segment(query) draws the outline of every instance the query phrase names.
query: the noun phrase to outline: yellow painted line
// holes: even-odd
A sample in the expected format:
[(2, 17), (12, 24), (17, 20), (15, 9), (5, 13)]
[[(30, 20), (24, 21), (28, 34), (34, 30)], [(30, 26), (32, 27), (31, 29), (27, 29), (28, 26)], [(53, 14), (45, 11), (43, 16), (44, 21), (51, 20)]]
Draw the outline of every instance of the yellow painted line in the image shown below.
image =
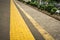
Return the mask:
[(46, 40), (55, 40), (51, 35), (40, 26), (29, 14), (22, 9), (18, 3), (17, 4), (15, 0), (16, 5), (22, 10), (27, 17), (35, 27), (41, 34), (44, 38)]
[(27, 26), (19, 12), (16, 7), (14, 3), (13, 4), (13, 0), (11, 0), (10, 7), (10, 40), (35, 40), (33, 36)]

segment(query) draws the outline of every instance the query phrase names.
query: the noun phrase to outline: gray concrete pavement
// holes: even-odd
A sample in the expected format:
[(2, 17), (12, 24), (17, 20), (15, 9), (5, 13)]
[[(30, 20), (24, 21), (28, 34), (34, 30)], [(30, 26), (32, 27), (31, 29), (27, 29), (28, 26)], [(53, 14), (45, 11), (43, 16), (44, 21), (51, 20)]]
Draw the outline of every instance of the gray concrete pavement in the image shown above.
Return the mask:
[(31, 32), (35, 39), (36, 40), (45, 40), (38, 30), (34, 27), (34, 26), (26, 16), (22, 11), (23, 10), (21, 10), (17, 7), (18, 8), (20, 13), (22, 16), (24, 20)]
[(16, 1), (25, 11), (37, 21), (42, 27), (43, 28), (52, 35), (55, 39), (56, 40), (60, 40), (60, 21), (57, 20), (47, 15), (43, 14), (43, 13), (36, 10), (30, 7), (29, 6), (22, 3), (18, 1)]
[(9, 40), (9, 19), (10, 15), (9, 17), (10, 9), (10, 0), (0, 0), (0, 40)]

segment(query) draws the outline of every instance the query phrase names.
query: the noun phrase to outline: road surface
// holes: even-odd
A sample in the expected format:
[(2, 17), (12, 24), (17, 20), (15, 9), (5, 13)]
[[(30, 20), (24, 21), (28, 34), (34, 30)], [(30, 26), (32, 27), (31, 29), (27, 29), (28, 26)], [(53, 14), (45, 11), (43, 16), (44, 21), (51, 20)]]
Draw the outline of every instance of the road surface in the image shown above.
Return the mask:
[(29, 7), (29, 6), (22, 3), (16, 0), (0, 0), (0, 40), (60, 40), (60, 21), (57, 20), (53, 18), (38, 11), (33, 8)]
[[(16, 1), (17, 5), (18, 3), (22, 9), (26, 12), (35, 20), (40, 24), (38, 25), (42, 25), (40, 26), (45, 29), (50, 35), (54, 37), (55, 40), (60, 40), (60, 21), (57, 20), (47, 15), (43, 14), (43, 13), (38, 11), (33, 8), (29, 7), (29, 6), (22, 3), (18, 1)], [(21, 11), (21, 10), (20, 9), (20, 11)], [(26, 18), (25, 19), (26, 21)], [(28, 23), (27, 22), (27, 24), (28, 24)]]
[(9, 26), (10, 22), (9, 23), (10, 20), (10, 14), (9, 16), (10, 12), (10, 0), (0, 0), (0, 40), (9, 40), (9, 28), (10, 24)]

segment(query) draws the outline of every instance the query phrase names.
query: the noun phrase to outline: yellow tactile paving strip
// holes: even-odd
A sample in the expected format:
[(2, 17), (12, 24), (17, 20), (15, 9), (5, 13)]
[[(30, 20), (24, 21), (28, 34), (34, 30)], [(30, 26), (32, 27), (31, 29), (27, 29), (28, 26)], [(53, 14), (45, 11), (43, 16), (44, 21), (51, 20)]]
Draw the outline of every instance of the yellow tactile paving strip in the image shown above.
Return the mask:
[(11, 0), (10, 7), (10, 40), (35, 40), (33, 36), (25, 23), (22, 17), (19, 13), (14, 3), (13, 4), (13, 0)]

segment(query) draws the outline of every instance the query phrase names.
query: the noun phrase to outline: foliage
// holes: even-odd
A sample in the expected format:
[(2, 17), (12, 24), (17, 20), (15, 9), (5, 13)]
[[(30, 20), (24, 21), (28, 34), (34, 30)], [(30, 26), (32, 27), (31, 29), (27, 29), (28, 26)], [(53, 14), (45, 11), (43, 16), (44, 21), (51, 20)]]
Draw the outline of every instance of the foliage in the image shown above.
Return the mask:
[(49, 13), (51, 9), (54, 8), (54, 5), (50, 4), (48, 4), (46, 8), (46, 9)]
[(27, 1), (29, 2), (25, 2), (28, 4), (30, 4), (30, 1)]
[(40, 5), (40, 7), (38, 7), (42, 10), (45, 10), (46, 9), (46, 5)]
[(30, 5), (37, 7), (38, 3), (37, 1), (33, 1), (35, 2), (30, 2)]
[(36, 0), (31, 0), (31, 2), (38, 1)]
[(55, 7), (51, 9), (51, 14), (54, 14), (58, 9)]

